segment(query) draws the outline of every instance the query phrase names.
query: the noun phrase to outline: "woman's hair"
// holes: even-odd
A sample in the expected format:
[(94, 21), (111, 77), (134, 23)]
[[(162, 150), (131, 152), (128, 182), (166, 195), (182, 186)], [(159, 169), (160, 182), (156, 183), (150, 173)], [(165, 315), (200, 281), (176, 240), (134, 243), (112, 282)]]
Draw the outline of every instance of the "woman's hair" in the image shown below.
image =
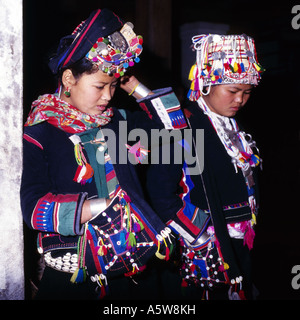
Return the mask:
[(82, 75), (85, 74), (91, 74), (95, 73), (99, 70), (97, 65), (93, 64), (92, 62), (88, 60), (85, 57), (80, 60), (76, 62), (70, 66), (66, 68), (61, 69), (58, 74), (58, 82), (61, 83), (62, 83), (62, 76), (64, 71), (68, 69), (70, 69), (72, 72), (76, 80), (79, 80)]
[[(84, 57), (83, 58), (79, 60), (73, 64), (65, 68), (60, 69), (56, 75), (58, 83), (61, 84), (62, 82), (62, 76), (64, 71), (68, 69), (70, 69), (72, 72), (76, 80), (80, 80), (79, 79), (84, 73), (89, 74), (95, 73), (99, 70), (97, 65), (94, 64), (89, 60)], [(71, 44), (73, 40), (71, 39), (65, 39), (64, 44), (60, 47), (60, 51), (64, 52), (70, 45)]]

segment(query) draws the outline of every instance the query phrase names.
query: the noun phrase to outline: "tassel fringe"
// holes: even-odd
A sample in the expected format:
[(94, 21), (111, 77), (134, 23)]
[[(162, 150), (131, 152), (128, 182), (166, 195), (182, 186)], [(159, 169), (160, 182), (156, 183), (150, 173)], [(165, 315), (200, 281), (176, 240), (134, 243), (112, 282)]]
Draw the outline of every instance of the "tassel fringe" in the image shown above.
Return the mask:
[(77, 268), (72, 276), (70, 280), (73, 283), (81, 283), (86, 281), (86, 269), (84, 268)]
[(91, 183), (93, 175), (94, 175), (94, 171), (90, 164), (87, 161), (83, 153), (82, 147), (80, 143), (78, 143), (74, 145), (75, 160), (76, 159), (78, 166), (73, 181), (80, 183), (84, 185), (87, 183)]

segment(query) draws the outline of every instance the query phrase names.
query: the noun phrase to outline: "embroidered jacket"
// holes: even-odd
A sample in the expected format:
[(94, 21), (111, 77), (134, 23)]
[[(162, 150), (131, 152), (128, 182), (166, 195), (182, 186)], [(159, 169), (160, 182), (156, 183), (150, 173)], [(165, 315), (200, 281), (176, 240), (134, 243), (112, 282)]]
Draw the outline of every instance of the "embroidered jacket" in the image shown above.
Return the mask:
[[(61, 248), (76, 248), (79, 235), (83, 234), (83, 227), (80, 222), (82, 208), (84, 200), (98, 197), (99, 183), (107, 183), (116, 176), (120, 187), (124, 189), (136, 205), (154, 216), (156, 215), (146, 202), (143, 195), (134, 164), (128, 158), (127, 137), (119, 133), (120, 125), (124, 124), (124, 116), (116, 109), (112, 120), (101, 129), (109, 129), (113, 132), (116, 139), (107, 139), (108, 152), (111, 156), (114, 152), (116, 162), (112, 166), (105, 164), (105, 171), (106, 181), (100, 181), (93, 178), (91, 182), (83, 185), (73, 180), (78, 165), (74, 156), (74, 145), (69, 138), (71, 134), (57, 128), (46, 122), (24, 128), (23, 171), (21, 187), (21, 204), (24, 220), (30, 228), (40, 231), (38, 246), (45, 252)], [(185, 126), (183, 114), (179, 109), (179, 102), (170, 87), (156, 91), (154, 95), (144, 98), (139, 101), (141, 107), (145, 112), (126, 113), (126, 123), (128, 132), (135, 128), (143, 128), (149, 134), (152, 128), (160, 129), (164, 128), (173, 129), (180, 128)], [(85, 156), (89, 163), (93, 162), (88, 157), (84, 150)]]
[[(207, 117), (198, 106), (197, 103), (192, 103), (186, 110), (192, 129), (193, 137), (198, 149), (198, 157), (203, 159), (202, 178), (196, 167), (196, 156), (193, 144), (190, 138), (176, 142), (183, 146), (183, 155), (173, 153), (176, 147), (171, 146), (170, 150), (172, 154), (170, 164), (152, 164), (148, 170), (147, 187), (151, 203), (155, 210), (160, 216), (176, 233), (181, 235), (192, 243), (200, 236), (210, 220), (209, 207), (207, 200), (208, 196), (211, 205), (218, 205), (223, 213), (224, 224), (246, 221), (251, 220), (252, 216), (251, 209), (248, 200), (248, 194), (244, 177), (241, 171), (236, 172), (230, 158)], [(203, 140), (196, 137), (196, 130), (202, 130)], [(186, 159), (188, 158), (190, 163), (184, 162), (177, 159), (178, 155)], [(257, 185), (254, 189), (257, 197)], [(182, 137), (186, 137), (183, 132)]]

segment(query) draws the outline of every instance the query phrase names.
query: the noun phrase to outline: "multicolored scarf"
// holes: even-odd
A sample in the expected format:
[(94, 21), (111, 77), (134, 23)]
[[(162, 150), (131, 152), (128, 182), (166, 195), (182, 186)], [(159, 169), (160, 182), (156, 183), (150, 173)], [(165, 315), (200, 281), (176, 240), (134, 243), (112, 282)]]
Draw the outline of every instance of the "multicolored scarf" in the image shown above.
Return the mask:
[[(24, 126), (32, 126), (40, 123), (46, 121), (52, 125), (66, 132), (73, 134), (70, 139), (74, 144), (74, 152), (75, 158), (78, 164), (78, 168), (75, 174), (74, 181), (81, 184), (90, 183), (94, 174), (94, 170), (87, 160), (84, 155), (80, 136), (77, 134), (106, 125), (110, 122), (113, 115), (113, 109), (110, 108), (100, 115), (91, 115), (81, 112), (76, 108), (62, 100), (58, 98), (58, 94), (45, 94), (47, 95), (40, 96), (39, 99), (33, 102), (31, 111)], [(105, 185), (99, 192), (106, 195), (107, 193), (107, 189)], [(101, 170), (104, 172), (104, 163)], [(91, 136), (89, 140), (93, 140), (93, 136)], [(104, 173), (101, 178), (105, 177)]]
[(76, 108), (64, 101), (58, 98), (58, 94), (45, 94), (47, 95), (40, 96), (38, 100), (33, 101), (31, 111), (24, 126), (32, 126), (45, 121), (62, 130), (69, 133), (79, 133), (94, 128), (103, 126), (109, 123), (113, 114), (112, 108), (108, 108), (105, 112), (100, 115), (91, 115), (83, 113)]

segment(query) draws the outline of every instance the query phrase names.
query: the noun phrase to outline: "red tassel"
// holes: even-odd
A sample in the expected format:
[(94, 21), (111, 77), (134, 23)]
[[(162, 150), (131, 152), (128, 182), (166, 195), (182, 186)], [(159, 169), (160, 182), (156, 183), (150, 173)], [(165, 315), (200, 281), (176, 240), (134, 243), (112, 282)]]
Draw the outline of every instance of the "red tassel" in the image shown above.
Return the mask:
[(169, 259), (170, 250), (167, 246), (166, 249), (166, 255), (165, 260), (168, 261)]
[(241, 300), (246, 300), (245, 294), (243, 290), (240, 290), (239, 292), (239, 296)]
[(98, 298), (103, 299), (106, 295), (106, 291), (104, 285), (102, 285), (100, 289), (100, 297)]
[(246, 222), (242, 231), (246, 232), (245, 233), (244, 238), (244, 245), (246, 244), (250, 251), (253, 247), (253, 244), (255, 236), (255, 232), (251, 226), (251, 222), (249, 220), (247, 223)]
[(74, 177), (73, 180), (75, 182), (77, 182), (78, 178), (79, 175), (82, 168), (82, 166), (78, 166)]
[(100, 256), (106, 255), (107, 253), (107, 249), (105, 245), (100, 245), (102, 246), (96, 246), (95, 251), (96, 249), (97, 254)]
[(230, 67), (228, 62), (224, 63), (225, 72), (226, 71), (230, 71)]
[(244, 237), (244, 244), (248, 244), (247, 245), (250, 251), (253, 247), (253, 244), (255, 236), (255, 234), (254, 230), (250, 227), (249, 227)]
[(139, 272), (143, 272), (146, 268), (146, 265), (139, 267)]
[(123, 274), (125, 275), (123, 276), (129, 277), (135, 274), (142, 272), (146, 269), (146, 266), (142, 266), (140, 267), (138, 268), (140, 269), (136, 268), (135, 267), (134, 272), (133, 270)]
[(125, 278), (126, 277), (129, 277), (136, 274), (138, 271), (136, 268), (134, 271), (130, 271), (126, 273), (124, 273)]
[(206, 69), (208, 73), (209, 73), (212, 67), (208, 62), (206, 65)]
[(241, 151), (241, 154), (246, 161), (249, 161), (251, 157), (251, 154), (249, 154), (245, 152)]
[(131, 202), (131, 200), (129, 196), (125, 194), (123, 197), (124, 199), (127, 203)]
[(222, 265), (221, 264), (218, 268), (219, 273), (220, 272), (224, 272), (225, 270), (224, 266)]
[(184, 287), (188, 287), (188, 283), (183, 279), (181, 283), (181, 286)]
[(216, 238), (214, 242), (218, 248), (220, 248), (220, 244), (217, 238)]
[(242, 73), (242, 69), (239, 63), (237, 64), (238, 66), (238, 73), (241, 74)]
[(191, 252), (187, 254), (188, 258), (192, 260), (194, 257), (195, 253), (193, 252)]

